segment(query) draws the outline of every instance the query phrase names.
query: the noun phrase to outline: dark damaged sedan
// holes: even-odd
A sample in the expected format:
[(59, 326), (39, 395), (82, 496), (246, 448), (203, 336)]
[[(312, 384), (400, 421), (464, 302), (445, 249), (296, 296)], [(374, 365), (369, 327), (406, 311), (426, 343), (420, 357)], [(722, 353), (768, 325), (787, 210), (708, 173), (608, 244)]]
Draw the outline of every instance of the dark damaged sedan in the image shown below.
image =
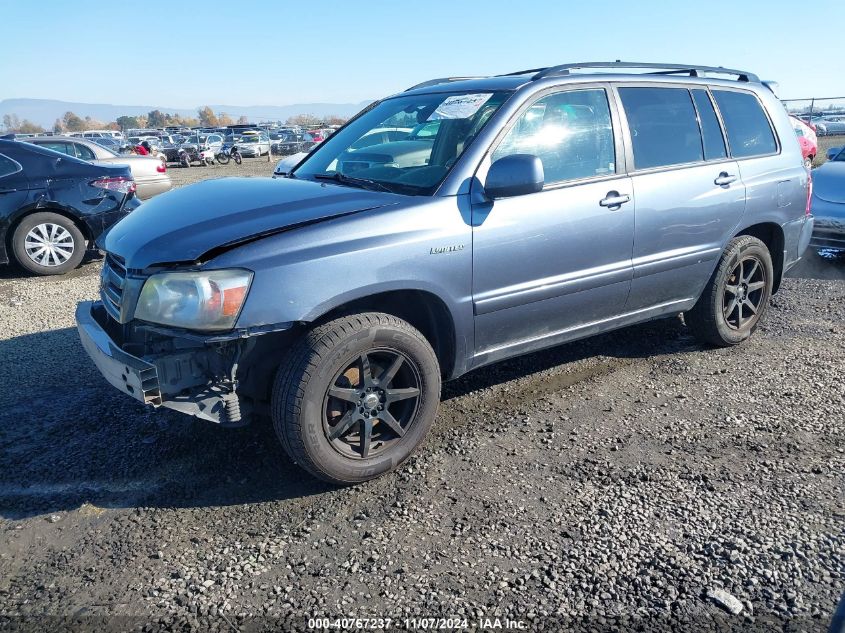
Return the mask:
[(87, 250), (102, 232), (140, 204), (135, 196), (135, 185), (128, 165), (96, 165), (55, 151), (19, 141), (0, 139), (0, 264), (13, 261), (29, 272), (40, 275), (53, 275), (68, 272), (80, 264)]

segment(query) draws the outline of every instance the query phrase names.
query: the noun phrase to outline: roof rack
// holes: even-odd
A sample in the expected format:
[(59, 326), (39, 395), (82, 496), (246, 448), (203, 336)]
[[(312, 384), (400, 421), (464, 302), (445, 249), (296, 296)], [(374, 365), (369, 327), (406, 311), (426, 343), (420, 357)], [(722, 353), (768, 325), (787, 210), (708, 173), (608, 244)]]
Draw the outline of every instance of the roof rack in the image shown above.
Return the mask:
[[(736, 76), (738, 82), (761, 82), (755, 74), (745, 71), (720, 67), (695, 65), (628, 62), (617, 60), (613, 62), (586, 62), (565, 64), (541, 68), (527, 69), (499, 75), (496, 77), (508, 77), (532, 74), (529, 81), (535, 81), (548, 77), (569, 75), (571, 70), (606, 69), (636, 69), (647, 70), (645, 74), (668, 75), (687, 75), (691, 77), (700, 77), (702, 73), (712, 73)], [(439, 78), (426, 81), (410, 87), (406, 91), (457, 81), (483, 78), (476, 76), (460, 76)]]
[(546, 77), (568, 75), (573, 70), (598, 68), (607, 69), (647, 69), (649, 74), (660, 74), (664, 75), (683, 74), (693, 77), (701, 76), (700, 73), (715, 73), (736, 76), (738, 81), (745, 82), (759, 82), (758, 77), (752, 73), (745, 71), (720, 67), (680, 64), (625, 62), (617, 60), (613, 62), (588, 62), (564, 64), (540, 69), (534, 69), (508, 74), (514, 75), (534, 73), (530, 80), (535, 81)]
[(483, 78), (479, 76), (458, 76), (454, 77), (448, 77), (433, 79), (414, 85), (404, 91), (409, 91), (420, 88), (427, 87), (444, 83)]

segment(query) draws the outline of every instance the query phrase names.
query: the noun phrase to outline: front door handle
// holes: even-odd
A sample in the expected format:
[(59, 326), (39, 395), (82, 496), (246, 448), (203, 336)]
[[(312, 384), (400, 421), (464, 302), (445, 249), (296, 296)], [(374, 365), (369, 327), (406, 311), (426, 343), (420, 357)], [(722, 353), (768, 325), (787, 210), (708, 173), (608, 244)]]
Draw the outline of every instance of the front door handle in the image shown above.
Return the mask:
[(723, 186), (729, 185), (737, 180), (737, 176), (726, 172), (721, 172), (717, 178), (713, 181), (716, 185)]
[(611, 208), (618, 208), (622, 205), (630, 201), (630, 196), (626, 194), (620, 194), (616, 191), (611, 191), (606, 194), (606, 197), (599, 201), (600, 206)]

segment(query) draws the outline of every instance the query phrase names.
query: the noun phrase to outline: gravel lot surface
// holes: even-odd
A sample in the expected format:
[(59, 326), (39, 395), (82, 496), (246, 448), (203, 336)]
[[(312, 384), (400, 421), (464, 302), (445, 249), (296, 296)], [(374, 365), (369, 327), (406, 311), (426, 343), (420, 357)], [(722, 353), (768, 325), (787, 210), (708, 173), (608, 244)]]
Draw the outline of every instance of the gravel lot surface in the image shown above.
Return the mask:
[[(121, 627), (178, 630), (306, 630), (308, 617), (387, 617), (407, 629), (405, 618), (453, 616), (475, 629), (496, 617), (519, 621), (532, 630), (824, 630), (845, 583), (845, 368), (845, 260), (813, 256), (787, 279), (760, 329), (748, 343), (731, 350), (706, 349), (696, 344), (678, 318), (659, 321), (495, 365), (445, 385), (440, 413), (431, 438), (401, 471), (356, 488), (334, 489), (307, 477), (287, 460), (267, 421), (227, 432), (173, 412), (148, 410), (109, 387), (83, 353), (72, 323), (75, 302), (96, 297), (98, 261), (59, 279), (24, 278), (11, 269), (0, 272), (0, 628), (25, 625), (36, 631), (67, 624), (58, 619), (20, 621), (17, 616), (74, 616), (91, 630), (116, 622), (96, 618), (117, 615)], [(248, 159), (243, 167), (173, 168), (170, 175), (210, 172), (269, 174), (273, 163)]]
[(242, 164), (238, 165), (231, 161), (226, 165), (215, 164), (211, 166), (200, 166), (196, 162), (193, 167), (185, 168), (175, 163), (169, 163), (167, 170), (175, 187), (181, 186), (209, 178), (239, 176), (272, 176), (274, 166), (281, 157), (273, 156), (269, 162), (266, 156), (261, 158), (244, 158)]

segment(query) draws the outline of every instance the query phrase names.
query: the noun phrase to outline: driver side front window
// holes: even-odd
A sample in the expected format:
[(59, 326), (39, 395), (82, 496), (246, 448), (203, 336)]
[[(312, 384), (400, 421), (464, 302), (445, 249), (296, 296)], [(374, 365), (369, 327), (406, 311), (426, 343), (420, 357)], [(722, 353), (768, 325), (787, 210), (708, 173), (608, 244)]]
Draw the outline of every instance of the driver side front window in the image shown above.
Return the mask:
[(523, 112), (492, 154), (492, 161), (515, 154), (530, 154), (539, 157), (543, 165), (546, 184), (550, 184), (616, 173), (615, 150), (611, 118), (607, 97), (604, 89), (589, 89), (554, 93), (541, 98)]

